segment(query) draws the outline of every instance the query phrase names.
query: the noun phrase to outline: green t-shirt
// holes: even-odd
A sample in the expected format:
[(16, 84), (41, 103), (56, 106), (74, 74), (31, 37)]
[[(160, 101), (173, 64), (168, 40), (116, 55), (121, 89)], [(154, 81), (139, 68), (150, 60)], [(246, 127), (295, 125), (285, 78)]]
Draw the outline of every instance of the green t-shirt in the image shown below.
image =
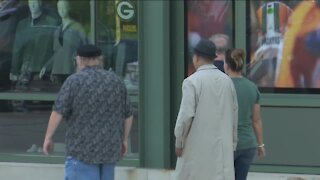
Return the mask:
[(247, 79), (243, 77), (239, 78), (232, 78), (236, 91), (237, 95), (238, 105), (239, 109), (238, 110), (238, 139), (237, 150), (257, 147), (256, 137), (253, 129), (252, 122), (252, 115), (253, 107), (254, 105), (259, 103), (260, 95), (260, 94), (256, 85)]

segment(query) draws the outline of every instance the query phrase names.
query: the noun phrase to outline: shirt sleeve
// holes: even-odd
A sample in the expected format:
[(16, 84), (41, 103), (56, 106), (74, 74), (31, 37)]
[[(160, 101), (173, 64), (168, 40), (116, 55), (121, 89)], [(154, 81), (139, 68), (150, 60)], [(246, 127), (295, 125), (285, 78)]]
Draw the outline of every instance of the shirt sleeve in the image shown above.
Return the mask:
[(63, 115), (64, 116), (69, 116), (71, 113), (73, 97), (73, 83), (71, 79), (69, 77), (63, 84), (59, 92), (56, 100), (53, 106), (53, 111), (55, 111)]
[(182, 98), (180, 108), (177, 119), (174, 132), (176, 139), (175, 147), (179, 148), (183, 148), (184, 147), (184, 143), (187, 136), (191, 127), (193, 119), (195, 114), (196, 106), (196, 91), (194, 85), (187, 79), (183, 82), (182, 89)]

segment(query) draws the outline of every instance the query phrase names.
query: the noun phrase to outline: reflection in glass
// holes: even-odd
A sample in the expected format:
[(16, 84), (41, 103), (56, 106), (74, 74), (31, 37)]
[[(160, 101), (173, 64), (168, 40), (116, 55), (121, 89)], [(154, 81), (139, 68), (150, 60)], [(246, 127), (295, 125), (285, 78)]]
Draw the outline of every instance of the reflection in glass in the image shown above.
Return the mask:
[(61, 4), (59, 9), (57, 0), (27, 0), (25, 1), (11, 0), (0, 1), (0, 23), (1, 27), (0, 32), (0, 91), (21, 92), (28, 92), (32, 91), (41, 92), (57, 92), (61, 84), (67, 76), (74, 72), (74, 66), (71, 58), (74, 53), (74, 49), (80, 44), (88, 43), (87, 35), (93, 32), (94, 27), (91, 27), (90, 16), (90, 2), (81, 0), (75, 1), (62, 0), (59, 4)]
[(16, 83), (15, 89), (27, 90), (28, 86), (31, 81), (39, 81), (40, 79), (38, 75), (42, 67), (46, 62), (52, 55), (53, 51), (53, 34), (54, 30), (58, 24), (58, 20), (54, 17), (50, 16), (42, 11), (41, 4), (43, 3), (39, 0), (29, 0), (28, 3), (31, 15), (18, 23), (14, 44), (13, 52), (13, 56), (11, 64), (10, 80)]
[[(44, 101), (0, 101), (0, 147), (1, 151), (0, 154), (6, 153), (27, 154), (38, 155), (42, 155), (42, 148), (43, 138), (47, 125), (48, 119), (50, 115), (51, 110), (52, 102)], [(54, 150), (54, 155), (63, 155), (64, 151), (64, 141), (65, 125), (63, 124), (57, 131), (55, 138), (56, 146)]]
[[(84, 0), (71, 1), (63, 0), (27, 0), (18, 2), (14, 0), (0, 1), (0, 91), (14, 93), (27, 93), (26, 97), (32, 96), (35, 92), (39, 94), (44, 92), (57, 93), (66, 77), (73, 73), (75, 68), (73, 60), (76, 48), (82, 44), (89, 43), (88, 37), (96, 37), (91, 41), (102, 49), (104, 60), (104, 68), (113, 71), (123, 79), (127, 87), (134, 114), (134, 119), (129, 144), (129, 157), (137, 158), (139, 151), (138, 121), (139, 97), (139, 69), (137, 31), (137, 10), (136, 1), (130, 1), (135, 13), (134, 18), (124, 21), (118, 15), (116, 11), (118, 5), (117, 0), (90, 1)], [(0, 100), (0, 127), (3, 134), (1, 138), (0, 153), (12, 152), (41, 154), (39, 149), (42, 145), (45, 131), (53, 102), (43, 101), (7, 100)], [(64, 146), (64, 126), (63, 125), (54, 141), (59, 143), (57, 153), (61, 153)], [(7, 138), (11, 141), (2, 144)], [(95, 8), (91, 7), (95, 2)], [(95, 23), (91, 22), (95, 18)], [(97, 10), (91, 13), (93, 9)]]
[[(96, 4), (97, 8), (96, 36), (96, 43), (102, 50), (104, 58), (104, 68), (113, 71), (124, 80), (133, 109), (134, 115), (134, 119), (130, 136), (130, 147), (128, 156), (136, 158), (138, 156), (139, 148), (138, 126), (139, 127), (138, 115), (139, 77), (139, 69), (137, 33), (137, 19), (135, 14), (131, 20), (125, 20), (118, 16), (116, 9), (119, 4), (114, 1), (97, 1)], [(130, 7), (134, 7), (134, 13), (137, 13), (136, 5), (136, 1), (130, 1)]]
[(69, 14), (70, 10), (70, 5), (68, 1), (64, 0), (59, 0), (57, 4), (58, 11), (60, 16), (62, 20), (62, 24), (55, 30), (54, 35), (53, 49), (54, 53), (52, 57), (45, 63), (40, 72), (39, 77), (42, 78), (48, 73), (52, 82), (61, 85), (67, 77), (75, 71), (75, 67), (72, 59), (74, 56), (78, 47), (84, 44), (89, 44), (88, 39), (85, 34), (84, 30), (81, 24), (71, 18)]
[(15, 34), (17, 25), (19, 21), (27, 16), (28, 11), (29, 11), (27, 7), (22, 5), (17, 1), (11, 0), (3, 0), (5, 1), (0, 1), (0, 28), (1, 26), (0, 35), (0, 91), (10, 89), (10, 85), (11, 83), (9, 77), (10, 70), (12, 57), (12, 52)]

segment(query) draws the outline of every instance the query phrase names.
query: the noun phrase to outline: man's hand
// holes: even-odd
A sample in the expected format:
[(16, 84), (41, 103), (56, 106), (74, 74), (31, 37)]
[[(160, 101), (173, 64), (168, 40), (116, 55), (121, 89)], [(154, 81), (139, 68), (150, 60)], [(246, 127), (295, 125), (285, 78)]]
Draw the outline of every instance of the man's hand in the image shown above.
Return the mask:
[(47, 137), (44, 141), (43, 146), (43, 152), (45, 155), (49, 155), (49, 153), (53, 151), (53, 144), (54, 146), (53, 141), (52, 139), (47, 139)]
[(266, 156), (266, 152), (265, 147), (258, 147), (257, 150), (257, 154), (259, 158), (264, 158)]
[(183, 149), (181, 148), (177, 148), (176, 146), (175, 153), (176, 151), (176, 156), (179, 157), (183, 156), (182, 155)]
[(46, 155), (53, 151), (53, 142), (52, 138), (57, 128), (62, 120), (63, 116), (63, 115), (56, 111), (52, 111), (52, 112), (49, 119), (48, 127), (46, 132), (45, 139), (43, 145), (43, 153)]
[(46, 67), (43, 67), (40, 72), (39, 75), (39, 77), (41, 80), (46, 72)]
[(16, 81), (18, 80), (18, 75), (11, 73), (9, 75), (10, 80), (15, 82)]
[(128, 151), (128, 142), (127, 141), (123, 141), (122, 146), (122, 154), (121, 154), (123, 158), (127, 153)]

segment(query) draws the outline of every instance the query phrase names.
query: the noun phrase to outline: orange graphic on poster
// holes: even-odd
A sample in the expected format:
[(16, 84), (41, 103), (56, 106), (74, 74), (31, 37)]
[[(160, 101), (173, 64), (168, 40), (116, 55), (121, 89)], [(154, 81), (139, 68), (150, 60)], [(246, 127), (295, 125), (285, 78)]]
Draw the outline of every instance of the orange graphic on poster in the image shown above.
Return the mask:
[(311, 87), (311, 82), (314, 68), (316, 64), (317, 57), (307, 51), (305, 44), (305, 39), (308, 34), (314, 31), (319, 27), (320, 23), (320, 6), (316, 2), (312, 1), (303, 1), (295, 8), (292, 14), (284, 37), (284, 41), (282, 57), (279, 74), (276, 81), (276, 87), (283, 87), (287, 88), (300, 87)]
[[(288, 19), (290, 16), (292, 12), (291, 8), (289, 7), (285, 4), (281, 2), (270, 2), (262, 5), (257, 11), (257, 16), (259, 24), (259, 25), (264, 33), (265, 33), (268, 31), (267, 27), (268, 27), (267, 23), (268, 19), (267, 14), (272, 14), (277, 17), (273, 18), (276, 19), (273, 23), (277, 28), (274, 27), (273, 29), (281, 33), (284, 33), (286, 25), (287, 25)], [(278, 5), (278, 8), (269, 8), (271, 5), (274, 6)], [(271, 12), (269, 11), (272, 10), (273, 12)], [(273, 11), (277, 11), (279, 12), (275, 12)]]

